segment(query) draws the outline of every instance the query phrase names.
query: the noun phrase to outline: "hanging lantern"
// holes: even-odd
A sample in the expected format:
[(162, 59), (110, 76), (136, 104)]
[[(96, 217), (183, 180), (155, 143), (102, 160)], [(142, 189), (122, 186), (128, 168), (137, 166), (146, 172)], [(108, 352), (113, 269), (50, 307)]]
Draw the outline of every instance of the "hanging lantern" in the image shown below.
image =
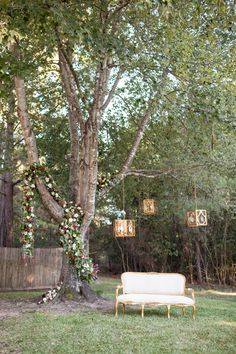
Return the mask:
[(157, 212), (157, 208), (156, 203), (154, 199), (144, 199), (142, 203), (142, 210), (144, 215), (155, 215)]
[(187, 225), (188, 227), (192, 227), (207, 226), (207, 211), (205, 210), (194, 210), (192, 211), (188, 211), (187, 214)]
[(118, 220), (114, 220), (114, 233), (116, 237), (134, 237), (135, 235), (135, 220), (121, 219), (116, 219)]

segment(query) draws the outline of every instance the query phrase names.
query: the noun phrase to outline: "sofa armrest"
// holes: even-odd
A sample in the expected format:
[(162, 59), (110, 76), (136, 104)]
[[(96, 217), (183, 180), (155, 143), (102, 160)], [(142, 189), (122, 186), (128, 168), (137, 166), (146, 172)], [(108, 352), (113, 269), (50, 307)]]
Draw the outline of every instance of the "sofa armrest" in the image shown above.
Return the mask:
[(118, 297), (119, 293), (119, 289), (123, 289), (123, 285), (117, 285), (116, 290), (116, 300)]
[(191, 295), (193, 300), (195, 300), (195, 298), (194, 289), (192, 288), (186, 288), (187, 292)]

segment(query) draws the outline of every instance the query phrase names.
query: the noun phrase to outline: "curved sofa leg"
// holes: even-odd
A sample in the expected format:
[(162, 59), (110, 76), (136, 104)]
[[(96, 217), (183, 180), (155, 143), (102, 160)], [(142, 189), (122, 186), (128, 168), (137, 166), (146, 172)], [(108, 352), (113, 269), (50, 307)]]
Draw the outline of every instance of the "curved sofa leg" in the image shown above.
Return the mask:
[(194, 304), (192, 307), (192, 319), (195, 320), (196, 314), (196, 308)]
[(115, 308), (115, 317), (118, 317), (118, 301), (116, 301)]
[(169, 320), (170, 316), (170, 305), (167, 305), (167, 317)]
[(124, 317), (125, 311), (125, 304), (122, 304), (122, 313)]
[(141, 305), (141, 316), (143, 319), (144, 315), (144, 305)]

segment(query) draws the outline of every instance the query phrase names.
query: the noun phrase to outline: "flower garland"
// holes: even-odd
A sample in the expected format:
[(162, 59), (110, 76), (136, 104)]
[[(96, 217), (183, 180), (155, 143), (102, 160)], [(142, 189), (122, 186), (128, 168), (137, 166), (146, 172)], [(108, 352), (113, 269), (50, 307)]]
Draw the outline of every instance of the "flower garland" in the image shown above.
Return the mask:
[(71, 203), (64, 208), (64, 216), (63, 220), (60, 225), (59, 230), (61, 234), (61, 241), (65, 252), (69, 258), (70, 264), (72, 264), (80, 279), (85, 280), (89, 282), (93, 279), (96, 279), (98, 270), (98, 266), (93, 263), (92, 259), (85, 255), (84, 249), (84, 245), (81, 238), (80, 231), (83, 215), (82, 209), (77, 205)]
[(59, 231), (62, 235), (60, 239), (62, 243), (64, 251), (68, 255), (70, 264), (72, 264), (80, 279), (89, 282), (93, 279), (97, 279), (98, 266), (93, 263), (92, 259), (85, 255), (84, 246), (81, 237), (80, 230), (81, 222), (82, 224), (83, 213), (81, 209), (78, 205), (74, 205), (71, 201), (69, 204), (61, 198), (56, 188), (54, 181), (47, 171), (44, 165), (34, 163), (24, 172), (24, 185), (23, 189), (24, 195), (23, 210), (24, 216), (23, 229), (20, 236), (22, 247), (23, 258), (32, 257), (34, 244), (34, 216), (33, 199), (36, 189), (35, 178), (40, 177), (43, 181), (49, 193), (64, 209), (64, 217), (62, 222), (59, 227)]
[(43, 293), (42, 298), (39, 302), (38, 300), (38, 305), (45, 303), (46, 303), (53, 300), (57, 296), (61, 289), (63, 283), (61, 282), (59, 282), (57, 286), (54, 288), (50, 290), (44, 294)]

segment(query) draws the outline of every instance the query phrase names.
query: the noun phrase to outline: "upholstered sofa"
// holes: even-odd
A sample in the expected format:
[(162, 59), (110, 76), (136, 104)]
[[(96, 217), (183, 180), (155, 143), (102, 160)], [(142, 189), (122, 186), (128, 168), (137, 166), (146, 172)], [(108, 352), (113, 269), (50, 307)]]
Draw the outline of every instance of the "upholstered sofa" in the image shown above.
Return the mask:
[[(192, 318), (195, 319), (195, 305), (194, 290), (190, 288), (186, 289), (185, 288), (186, 279), (184, 275), (176, 273), (155, 273), (133, 272), (126, 272), (121, 275), (122, 285), (118, 285), (116, 289), (116, 299), (115, 312), (118, 317), (118, 305), (122, 303), (123, 313), (124, 314), (126, 305), (141, 305), (141, 316), (144, 317), (144, 305), (166, 306), (167, 310), (167, 317), (170, 318), (170, 306), (181, 306), (183, 314), (186, 307), (192, 307)], [(118, 295), (121, 288), (123, 290), (123, 294)], [(185, 296), (186, 292), (190, 293), (191, 297)]]

